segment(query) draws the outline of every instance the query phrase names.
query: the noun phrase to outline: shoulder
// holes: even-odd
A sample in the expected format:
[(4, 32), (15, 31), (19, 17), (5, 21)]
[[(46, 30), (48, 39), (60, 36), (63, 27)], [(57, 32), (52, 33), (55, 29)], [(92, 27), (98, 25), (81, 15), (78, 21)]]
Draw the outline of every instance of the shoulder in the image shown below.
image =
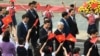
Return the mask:
[(41, 27), (40, 31), (44, 31), (44, 29), (45, 28)]
[(89, 44), (90, 42), (90, 38), (88, 38), (84, 43), (85, 46)]
[(60, 22), (64, 22), (64, 20), (65, 19), (61, 18)]
[(15, 45), (13, 43), (9, 42), (9, 45), (11, 48), (15, 48)]
[(15, 45), (11, 42), (8, 43), (12, 46), (13, 46)]
[(54, 33), (56, 34), (56, 35), (60, 33), (60, 32), (57, 28)]
[(23, 24), (21, 21), (18, 25), (18, 26), (22, 26)]

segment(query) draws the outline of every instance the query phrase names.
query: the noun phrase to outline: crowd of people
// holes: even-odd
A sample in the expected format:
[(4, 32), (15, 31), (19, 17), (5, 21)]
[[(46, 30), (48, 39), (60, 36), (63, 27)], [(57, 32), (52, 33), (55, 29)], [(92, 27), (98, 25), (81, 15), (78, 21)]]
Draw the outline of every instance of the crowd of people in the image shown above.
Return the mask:
[[(75, 47), (75, 42), (67, 40), (65, 40), (60, 42), (54, 37), (60, 35), (64, 35), (66, 38), (70, 33), (76, 40), (76, 35), (80, 33), (79, 32), (77, 25), (75, 14), (75, 9), (76, 5), (72, 3), (68, 9), (66, 7), (65, 10), (65, 11), (61, 13), (61, 17), (62, 17), (58, 23), (57, 24), (57, 28), (53, 33), (53, 24), (52, 19), (54, 15), (53, 15), (52, 11), (49, 10), (49, 4), (47, 5), (46, 6), (47, 9), (43, 12), (43, 19), (44, 21), (42, 26), (40, 26), (40, 22), (38, 14), (36, 9), (37, 7), (38, 2), (36, 1), (29, 2), (28, 7), (29, 7), (25, 14), (22, 15), (22, 20), (18, 25), (17, 23), (15, 15), (16, 13), (15, 7), (13, 2), (10, 1), (10, 6), (6, 8), (7, 7), (0, 7), (0, 56), (81, 56), (80, 51), (81, 49), (79, 47)], [(82, 13), (80, 14), (85, 17), (89, 23), (87, 33), (90, 36), (86, 37), (88, 38), (84, 43), (84, 48), (83, 55), (86, 56), (100, 56), (98, 50), (97, 43), (96, 43), (98, 39), (98, 29), (96, 23), (96, 19), (99, 19), (100, 17), (100, 15), (98, 14), (94, 14), (93, 9), (91, 9), (91, 13), (90, 14), (86, 14)], [(6, 24), (1, 20), (3, 19), (10, 14), (12, 21), (7, 24)], [(53, 38), (49, 39), (48, 40), (50, 33), (52, 33), (56, 36), (53, 36)], [(65, 6), (63, 1), (62, 4)]]

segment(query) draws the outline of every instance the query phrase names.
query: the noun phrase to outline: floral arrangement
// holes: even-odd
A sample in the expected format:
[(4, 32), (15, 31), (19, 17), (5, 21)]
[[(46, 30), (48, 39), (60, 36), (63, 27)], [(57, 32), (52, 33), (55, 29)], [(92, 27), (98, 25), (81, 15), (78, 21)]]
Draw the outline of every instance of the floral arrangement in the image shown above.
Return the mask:
[(78, 8), (79, 13), (80, 12), (83, 12), (87, 14), (90, 13), (91, 9), (93, 9), (95, 13), (100, 13), (100, 1), (96, 0), (90, 0), (88, 1), (83, 3), (83, 5)]

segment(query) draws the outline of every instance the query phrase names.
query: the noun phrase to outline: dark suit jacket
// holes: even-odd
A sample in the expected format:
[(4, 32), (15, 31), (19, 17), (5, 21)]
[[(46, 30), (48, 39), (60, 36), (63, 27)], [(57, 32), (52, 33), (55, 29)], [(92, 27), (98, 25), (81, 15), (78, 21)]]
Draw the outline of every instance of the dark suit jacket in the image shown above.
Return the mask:
[(19, 24), (17, 28), (17, 35), (19, 39), (22, 38), (23, 38), (25, 41), (26, 37), (28, 30), (27, 31), (23, 23), (22, 22), (20, 23)]
[[(71, 50), (69, 46), (70, 45), (68, 41), (65, 41), (63, 45), (66, 49), (68, 53), (72, 51)], [(61, 48), (57, 55), (58, 56), (62, 56), (63, 52), (63, 49)], [(58, 30), (57, 30), (54, 32), (56, 35), (63, 34), (63, 32), (61, 32)], [(56, 45), (56, 47), (57, 49), (60, 43), (55, 39)]]
[[(57, 56), (62, 56), (63, 52), (63, 51), (62, 47), (56, 55)], [(63, 34), (63, 32), (62, 32), (57, 29), (54, 33), (56, 35)], [(55, 39), (56, 49), (58, 48), (60, 43)]]
[(77, 22), (76, 24), (75, 20), (74, 22), (70, 16), (67, 20), (70, 27), (70, 31), (73, 36), (77, 36), (75, 35), (78, 34)]
[[(29, 15), (29, 20), (28, 25), (30, 29), (37, 18), (38, 20), (39, 18), (39, 17), (36, 11), (34, 10), (33, 9), (31, 13), (31, 10), (28, 10), (27, 13), (28, 17)], [(39, 21), (37, 25), (41, 24), (40, 23)]]
[(70, 33), (70, 29), (68, 25), (66, 24), (67, 20), (65, 23), (64, 19), (59, 20), (62, 22), (63, 22), (64, 26), (63, 32), (67, 35), (66, 36)]
[[(48, 38), (48, 32), (42, 27), (40, 30), (40, 42), (43, 46), (44, 41), (45, 43)], [(49, 46), (53, 47), (53, 40), (51, 39), (52, 40), (48, 40), (46, 45)]]
[(93, 45), (94, 45), (91, 51), (90, 54), (90, 56), (100, 56), (98, 52), (98, 48), (96, 44), (95, 45), (94, 44), (90, 42), (90, 38), (89, 38), (85, 41), (84, 46), (84, 55), (86, 55), (90, 47), (91, 49), (92, 45)]
[(48, 32), (42, 27), (40, 30), (40, 43), (43, 43), (47, 40), (48, 36), (47, 37)]

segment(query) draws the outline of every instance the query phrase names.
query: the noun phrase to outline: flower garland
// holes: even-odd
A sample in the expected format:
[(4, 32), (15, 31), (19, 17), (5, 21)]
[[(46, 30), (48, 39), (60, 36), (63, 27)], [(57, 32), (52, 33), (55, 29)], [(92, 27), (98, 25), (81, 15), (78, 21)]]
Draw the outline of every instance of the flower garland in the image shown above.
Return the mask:
[(90, 0), (88, 1), (83, 3), (83, 5), (78, 8), (79, 13), (80, 12), (83, 12), (87, 14), (90, 13), (91, 9), (93, 9), (95, 13), (100, 13), (100, 1), (96, 0)]

